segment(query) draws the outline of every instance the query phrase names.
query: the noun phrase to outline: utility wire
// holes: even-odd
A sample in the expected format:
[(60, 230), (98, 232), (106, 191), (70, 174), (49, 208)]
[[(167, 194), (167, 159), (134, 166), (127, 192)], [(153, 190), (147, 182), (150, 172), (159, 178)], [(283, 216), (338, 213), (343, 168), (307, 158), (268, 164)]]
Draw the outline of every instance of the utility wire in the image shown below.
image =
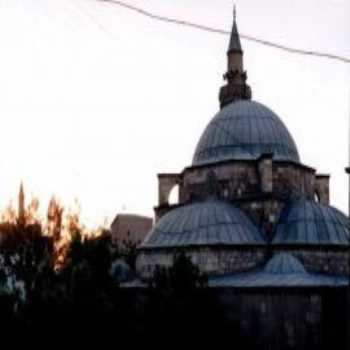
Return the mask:
[[(154, 20), (185, 26), (208, 32), (226, 35), (230, 35), (230, 32), (225, 30), (204, 25), (188, 21), (155, 14), (144, 9), (119, 0), (96, 0), (98, 1), (110, 3), (127, 9)], [(320, 57), (334, 60), (345, 63), (350, 63), (350, 58), (348, 57), (336, 55), (331, 53), (305, 50), (290, 47), (280, 44), (243, 34), (240, 34), (241, 38), (263, 45), (271, 47), (282, 50), (287, 52), (296, 54)]]

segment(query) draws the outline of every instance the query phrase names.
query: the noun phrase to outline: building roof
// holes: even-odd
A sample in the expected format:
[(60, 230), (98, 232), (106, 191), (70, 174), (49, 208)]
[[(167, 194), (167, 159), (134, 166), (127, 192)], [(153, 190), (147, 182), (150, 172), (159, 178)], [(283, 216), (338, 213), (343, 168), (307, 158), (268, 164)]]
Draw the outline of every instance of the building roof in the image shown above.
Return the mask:
[(292, 255), (287, 253), (280, 253), (273, 256), (262, 269), (250, 272), (235, 274), (216, 276), (209, 279), (209, 286), (223, 288), (227, 287), (250, 288), (288, 287), (292, 287), (296, 288), (303, 287), (340, 287), (348, 285), (348, 279), (344, 276), (308, 273), (300, 261)]
[(287, 253), (279, 253), (269, 260), (266, 265), (264, 269), (265, 274), (266, 273), (278, 275), (303, 274), (307, 273), (304, 267), (300, 261), (292, 255)]
[(257, 159), (262, 155), (268, 153), (273, 153), (273, 159), (278, 160), (300, 162), (298, 151), (291, 135), (281, 120), (272, 110), (258, 102), (248, 100), (244, 100), (229, 103), (217, 113), (206, 128), (197, 145), (193, 159), (192, 166), (207, 164), (228, 160), (236, 160)]
[(127, 242), (130, 243), (140, 244), (144, 239), (151, 229), (153, 224), (153, 219), (148, 217), (132, 214), (118, 214), (113, 221), (111, 225), (111, 233), (113, 241), (117, 242), (122, 244)]
[(230, 204), (216, 200), (209, 200), (204, 202), (196, 203), (180, 207), (172, 210), (162, 217), (147, 237), (140, 248), (167, 248), (191, 246), (225, 245), (249, 245), (264, 244), (265, 242), (258, 229), (242, 211)]
[(291, 202), (282, 212), (277, 227), (275, 236), (272, 243), (275, 244), (303, 244), (326, 245), (349, 245), (349, 221), (347, 217), (336, 208), (303, 198), (299, 198)]

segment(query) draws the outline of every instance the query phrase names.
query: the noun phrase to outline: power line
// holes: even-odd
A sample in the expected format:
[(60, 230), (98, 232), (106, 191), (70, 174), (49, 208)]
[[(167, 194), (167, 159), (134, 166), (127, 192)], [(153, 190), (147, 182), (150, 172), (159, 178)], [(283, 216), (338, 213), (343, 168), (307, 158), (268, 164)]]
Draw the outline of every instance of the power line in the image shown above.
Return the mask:
[[(185, 26), (208, 32), (226, 35), (231, 33), (228, 31), (200, 24), (189, 21), (172, 18), (165, 16), (159, 15), (148, 11), (144, 9), (130, 4), (123, 1), (115, 0), (96, 0), (98, 1), (110, 3), (127, 9), (154, 20)], [(243, 34), (240, 34), (241, 38), (263, 45), (271, 47), (282, 50), (287, 52), (296, 54), (320, 57), (334, 60), (345, 63), (350, 63), (350, 58), (343, 56), (336, 55), (331, 53), (314, 51), (299, 49), (276, 43), (251, 36)]]

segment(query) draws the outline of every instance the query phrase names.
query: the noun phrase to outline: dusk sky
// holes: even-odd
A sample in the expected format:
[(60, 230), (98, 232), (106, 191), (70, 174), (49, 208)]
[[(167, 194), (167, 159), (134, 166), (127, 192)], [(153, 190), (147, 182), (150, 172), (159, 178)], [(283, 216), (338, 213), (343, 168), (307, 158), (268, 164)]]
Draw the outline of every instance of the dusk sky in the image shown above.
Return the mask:
[[(179, 172), (191, 163), (195, 147), (204, 128), (218, 110), (218, 93), (226, 67), (227, 36), (155, 21), (104, 1), (86, 0), (0, 0), (0, 113), (2, 124), (0, 143), (0, 208), (16, 197), (21, 179), (29, 195), (38, 196), (44, 207), (52, 193), (68, 206), (77, 198), (81, 204), (83, 217), (91, 224), (101, 223), (104, 218), (112, 219), (117, 212), (123, 211), (151, 215), (157, 202), (157, 172)], [(344, 169), (348, 163), (348, 142), (350, 106), (350, 65), (322, 58), (295, 55), (242, 40), (249, 84), (252, 88), (254, 99), (268, 106), (278, 114), (294, 137), (303, 163), (316, 168), (318, 172), (331, 174), (331, 204), (347, 212), (348, 186)], [(350, 57), (350, 0), (236, 0), (238, 29), (241, 33), (301, 49), (323, 51)], [(126, 0), (131, 4), (161, 15), (190, 21), (226, 30), (231, 30), (233, 1), (229, 0)]]

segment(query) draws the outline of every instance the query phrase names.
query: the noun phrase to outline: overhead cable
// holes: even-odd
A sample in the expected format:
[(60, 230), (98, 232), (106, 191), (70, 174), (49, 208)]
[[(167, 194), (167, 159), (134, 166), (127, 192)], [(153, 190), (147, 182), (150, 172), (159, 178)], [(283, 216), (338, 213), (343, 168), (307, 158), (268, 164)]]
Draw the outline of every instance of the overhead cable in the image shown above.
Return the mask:
[[(135, 6), (123, 1), (117, 0), (96, 0), (98, 1), (110, 3), (127, 9), (152, 19), (155, 20), (193, 28), (204, 31), (214, 33), (226, 35), (230, 35), (230, 32), (222, 29), (216, 28), (201, 24), (195, 23), (190, 21), (173, 18), (156, 14), (139, 7)], [(253, 36), (242, 34), (240, 32), (240, 37), (247, 40), (263, 45), (271, 47), (291, 53), (303, 55), (313, 56), (325, 58), (345, 63), (350, 63), (350, 58), (326, 52), (314, 51), (295, 48), (284, 45), (266, 40), (261, 39)]]

